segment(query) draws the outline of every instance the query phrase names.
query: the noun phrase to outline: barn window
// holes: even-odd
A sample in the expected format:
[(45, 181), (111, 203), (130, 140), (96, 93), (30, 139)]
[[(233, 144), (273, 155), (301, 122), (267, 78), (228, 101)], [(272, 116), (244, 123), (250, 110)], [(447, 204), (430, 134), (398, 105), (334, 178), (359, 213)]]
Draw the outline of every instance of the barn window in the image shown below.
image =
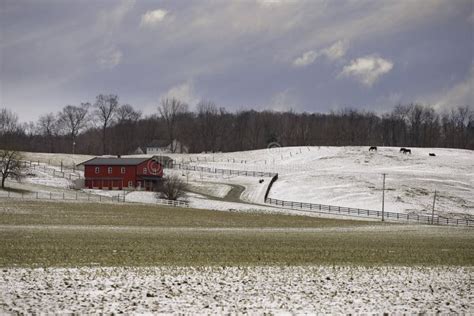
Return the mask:
[(111, 174), (112, 172), (112, 167), (108, 167), (108, 173)]
[(128, 183), (128, 187), (133, 187), (133, 181), (129, 181)]
[(98, 167), (95, 168), (95, 173), (98, 174), (100, 172), (100, 168)]
[(144, 168), (143, 170), (143, 174), (147, 174), (147, 168)]
[(126, 170), (126, 168), (125, 167), (121, 167), (121, 173), (124, 174), (125, 174)]

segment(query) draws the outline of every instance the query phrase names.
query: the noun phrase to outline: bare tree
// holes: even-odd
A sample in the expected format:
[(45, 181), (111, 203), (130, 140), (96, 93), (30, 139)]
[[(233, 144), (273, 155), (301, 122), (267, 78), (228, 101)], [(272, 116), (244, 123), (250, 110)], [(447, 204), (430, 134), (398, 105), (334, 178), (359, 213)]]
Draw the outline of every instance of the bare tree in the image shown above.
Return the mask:
[(14, 113), (7, 109), (3, 108), (0, 111), (0, 134), (4, 134), (11, 133), (15, 132), (18, 127), (18, 118), (17, 114)]
[(81, 106), (75, 106), (69, 105), (63, 108), (63, 110), (59, 114), (61, 124), (67, 134), (71, 137), (72, 145), (72, 153), (75, 153), (76, 138), (79, 133), (88, 125), (86, 120), (90, 104), (91, 103), (81, 103)]
[(111, 130), (111, 140), (110, 145), (113, 146), (114, 151), (118, 154), (125, 154), (136, 148), (140, 143), (139, 138), (136, 134), (139, 127), (137, 123), (140, 119), (142, 114), (140, 111), (136, 111), (132, 106), (128, 104), (124, 104), (117, 108), (116, 113), (117, 124), (115, 124)]
[(118, 107), (118, 95), (101, 95), (96, 96), (96, 101), (94, 105), (95, 109), (94, 113), (97, 118), (102, 126), (102, 153), (106, 155), (106, 146), (107, 148), (106, 135), (107, 127), (110, 125), (114, 118), (116, 111)]
[(49, 151), (54, 152), (55, 137), (58, 135), (59, 129), (58, 121), (56, 116), (52, 113), (47, 113), (49, 114), (41, 115), (37, 123), (36, 129), (39, 134), (45, 137), (46, 141), (49, 146)]
[(5, 187), (5, 180), (10, 177), (11, 178), (19, 179), (23, 176), (24, 166), (21, 161), (23, 157), (20, 152), (12, 150), (0, 150), (0, 162), (1, 184), (1, 188), (4, 189)]
[(133, 107), (129, 104), (125, 104), (118, 107), (117, 107), (116, 111), (117, 121), (120, 123), (130, 122), (134, 122), (138, 121), (141, 117), (143, 112), (139, 111), (135, 111)]
[(164, 198), (170, 200), (177, 200), (185, 195), (185, 192), (187, 187), (186, 183), (177, 176), (173, 175), (169, 176), (163, 178), (162, 182), (156, 188), (158, 198)]
[(222, 130), (220, 124), (220, 119), (224, 113), (223, 111), (220, 111), (214, 103), (210, 101), (203, 101), (198, 102), (197, 108), (198, 112), (197, 118), (198, 122), (198, 133), (201, 138), (202, 150), (208, 152), (212, 151), (213, 152), (218, 150), (218, 139), (220, 135)]
[(173, 141), (175, 137), (178, 118), (180, 114), (187, 112), (188, 106), (184, 103), (180, 101), (175, 98), (167, 98), (162, 100), (160, 106), (158, 107), (158, 111), (161, 116), (164, 120), (167, 126), (168, 138), (172, 152), (175, 152), (176, 150), (173, 145)]

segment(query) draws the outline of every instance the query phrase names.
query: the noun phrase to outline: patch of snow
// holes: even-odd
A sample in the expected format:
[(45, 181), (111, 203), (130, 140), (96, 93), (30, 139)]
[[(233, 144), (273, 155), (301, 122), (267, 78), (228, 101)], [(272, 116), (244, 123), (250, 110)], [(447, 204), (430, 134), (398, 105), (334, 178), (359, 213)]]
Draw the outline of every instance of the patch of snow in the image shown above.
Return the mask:
[(471, 291), (473, 271), (471, 267), (420, 267), (296, 266), (290, 267), (259, 266), (255, 267), (160, 267), (140, 268), (134, 267), (98, 268), (48, 268), (44, 269), (4, 268), (0, 274), (0, 314), (73, 313), (83, 314), (110, 313), (143, 314), (147, 313), (176, 314), (315, 314), (380, 314), (384, 313), (403, 314), (474, 314)]
[(55, 177), (47, 172), (45, 172), (39, 169), (33, 169), (29, 168), (26, 173), (26, 176), (22, 180), (23, 182), (33, 184), (48, 186), (52, 187), (65, 188), (71, 188), (73, 185), (72, 181), (68, 179), (59, 177)]

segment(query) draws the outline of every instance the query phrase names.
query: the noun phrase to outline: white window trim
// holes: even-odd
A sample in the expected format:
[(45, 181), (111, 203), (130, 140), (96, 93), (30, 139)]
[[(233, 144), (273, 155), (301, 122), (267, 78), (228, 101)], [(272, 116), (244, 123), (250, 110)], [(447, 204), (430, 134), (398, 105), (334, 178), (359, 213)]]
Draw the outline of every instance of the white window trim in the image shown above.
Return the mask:
[(100, 167), (95, 167), (95, 174), (99, 174), (100, 172)]
[(128, 187), (133, 187), (133, 181), (128, 181)]
[(121, 167), (121, 174), (125, 174), (126, 172), (126, 168), (125, 167)]
[(113, 169), (111, 168), (113, 167), (108, 167), (108, 174), (112, 174)]
[(147, 174), (148, 171), (147, 168), (143, 168), (143, 174)]

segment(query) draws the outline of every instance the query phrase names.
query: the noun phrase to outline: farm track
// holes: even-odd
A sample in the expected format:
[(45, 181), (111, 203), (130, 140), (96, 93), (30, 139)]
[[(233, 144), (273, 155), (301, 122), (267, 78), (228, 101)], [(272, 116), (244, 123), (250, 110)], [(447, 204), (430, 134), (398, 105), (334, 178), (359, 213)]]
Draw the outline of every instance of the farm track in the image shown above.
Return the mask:
[(226, 185), (231, 187), (231, 189), (227, 194), (225, 197), (221, 198), (208, 194), (202, 193), (201, 191), (197, 190), (189, 190), (188, 188), (188, 191), (194, 193), (204, 196), (209, 199), (219, 201), (232, 202), (248, 204), (257, 205), (255, 204), (244, 201), (240, 199), (241, 194), (245, 191), (245, 187), (241, 185), (232, 184), (226, 183), (222, 183), (214, 182), (212, 183)]

